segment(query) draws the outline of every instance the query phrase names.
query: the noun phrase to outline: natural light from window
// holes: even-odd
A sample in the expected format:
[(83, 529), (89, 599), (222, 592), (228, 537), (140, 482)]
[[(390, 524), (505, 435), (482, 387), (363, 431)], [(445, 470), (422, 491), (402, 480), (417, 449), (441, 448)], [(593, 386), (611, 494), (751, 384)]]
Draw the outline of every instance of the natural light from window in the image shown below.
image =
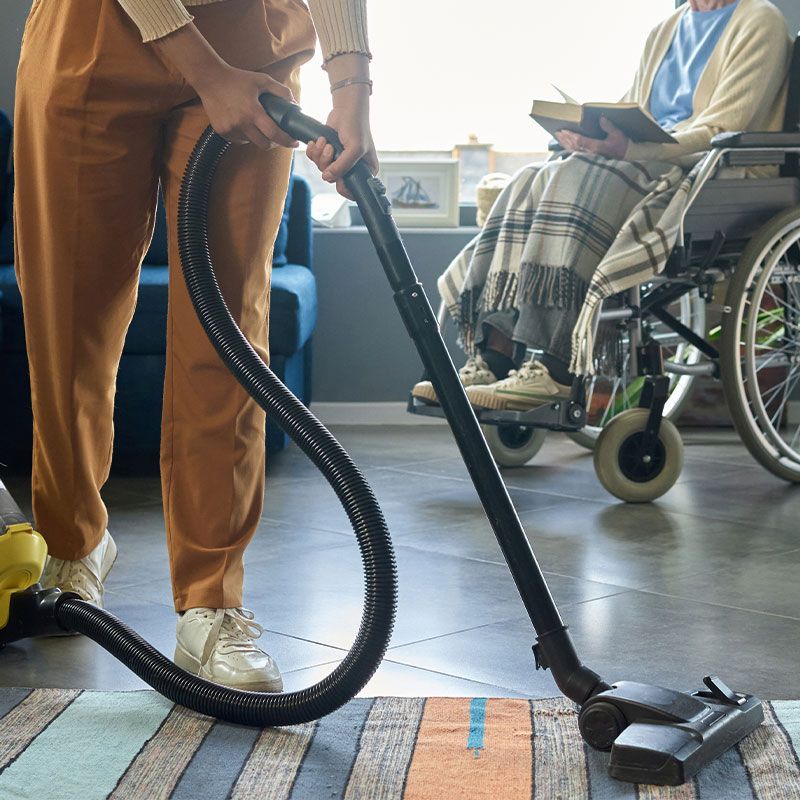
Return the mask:
[[(375, 88), (372, 105), (372, 128), (379, 150), (447, 150), (468, 140), (470, 133), (499, 150), (523, 152), (544, 151), (550, 136), (528, 117), (532, 99), (558, 99), (552, 83), (582, 102), (618, 100), (631, 84), (648, 31), (674, 9), (674, 0), (560, 0), (481, 0), (368, 0), (368, 13)], [(330, 93), (318, 56), (304, 71), (304, 109), (324, 119), (330, 108)]]

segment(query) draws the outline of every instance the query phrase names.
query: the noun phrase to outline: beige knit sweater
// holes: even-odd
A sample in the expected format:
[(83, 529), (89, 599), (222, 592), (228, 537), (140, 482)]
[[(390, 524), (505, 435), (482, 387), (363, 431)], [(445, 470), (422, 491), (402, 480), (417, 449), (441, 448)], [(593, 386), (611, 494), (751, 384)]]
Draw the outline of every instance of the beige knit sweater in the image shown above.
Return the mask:
[[(336, 55), (348, 53), (363, 53), (369, 55), (366, 18), (366, 0), (307, 0), (326, 61)], [(138, 27), (145, 42), (162, 37), (189, 23), (193, 19), (186, 7), (205, 5), (224, 0), (119, 0), (120, 4)]]
[[(630, 143), (625, 159), (634, 161), (659, 160), (689, 166), (697, 160), (697, 154), (708, 150), (713, 137), (722, 132), (750, 130), (755, 131), (781, 130), (785, 108), (788, 70), (791, 56), (791, 39), (783, 14), (767, 0), (740, 0), (702, 75), (695, 92), (693, 116), (677, 125), (673, 134), (678, 144)], [(671, 44), (678, 23), (683, 13), (691, 13), (685, 4), (651, 32), (633, 85), (623, 100), (648, 108), (651, 90), (658, 69)]]

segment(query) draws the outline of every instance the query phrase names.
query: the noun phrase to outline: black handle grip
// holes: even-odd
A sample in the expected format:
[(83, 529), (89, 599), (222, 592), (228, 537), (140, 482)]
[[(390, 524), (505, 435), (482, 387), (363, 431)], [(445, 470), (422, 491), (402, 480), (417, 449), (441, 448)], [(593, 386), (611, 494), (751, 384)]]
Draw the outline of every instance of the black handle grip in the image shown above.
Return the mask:
[(275, 95), (264, 93), (259, 99), (261, 104), (268, 115), (277, 126), (291, 137), (305, 143), (323, 136), (332, 146), (336, 157), (340, 156), (343, 151), (343, 147), (335, 130), (312, 118), (302, 112), (299, 106)]
[[(303, 113), (299, 106), (275, 95), (265, 93), (258, 98), (265, 111), (275, 124), (290, 136), (302, 142), (308, 142), (323, 136), (334, 149), (334, 158), (338, 158), (344, 150), (337, 133), (334, 129)], [(345, 176), (345, 182), (352, 192), (355, 184), (366, 185), (372, 176), (372, 171), (363, 159), (355, 164)]]

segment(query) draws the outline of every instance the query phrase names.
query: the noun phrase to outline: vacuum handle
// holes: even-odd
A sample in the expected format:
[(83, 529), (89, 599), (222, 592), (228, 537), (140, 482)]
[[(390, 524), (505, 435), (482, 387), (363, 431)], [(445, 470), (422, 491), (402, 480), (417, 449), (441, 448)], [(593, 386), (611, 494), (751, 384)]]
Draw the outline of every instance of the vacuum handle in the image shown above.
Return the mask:
[[(309, 142), (323, 136), (334, 149), (334, 160), (343, 154), (344, 148), (337, 133), (334, 129), (303, 113), (299, 106), (273, 94), (266, 93), (259, 96), (259, 101), (267, 114), (277, 126), (289, 136), (302, 142)], [(367, 164), (361, 160), (355, 164), (346, 177), (352, 178), (354, 176), (363, 181), (372, 177), (372, 172)]]
[(339, 157), (344, 149), (334, 129), (303, 113), (298, 105), (272, 94), (266, 93), (260, 96), (259, 100), (265, 111), (275, 124), (288, 135), (302, 142), (308, 142), (323, 137), (330, 143), (334, 150), (335, 159)]

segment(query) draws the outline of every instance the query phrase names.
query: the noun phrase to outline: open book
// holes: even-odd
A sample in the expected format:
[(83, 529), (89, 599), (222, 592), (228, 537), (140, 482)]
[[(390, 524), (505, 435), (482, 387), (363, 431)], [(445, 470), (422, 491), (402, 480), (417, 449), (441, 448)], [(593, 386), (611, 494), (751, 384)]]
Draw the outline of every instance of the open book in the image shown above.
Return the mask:
[(530, 116), (551, 134), (564, 129), (576, 132), (595, 139), (603, 139), (607, 136), (600, 126), (600, 118), (605, 116), (634, 142), (675, 143), (675, 139), (668, 133), (643, 109), (636, 103), (591, 103), (579, 104), (555, 86), (566, 102), (534, 101)]

